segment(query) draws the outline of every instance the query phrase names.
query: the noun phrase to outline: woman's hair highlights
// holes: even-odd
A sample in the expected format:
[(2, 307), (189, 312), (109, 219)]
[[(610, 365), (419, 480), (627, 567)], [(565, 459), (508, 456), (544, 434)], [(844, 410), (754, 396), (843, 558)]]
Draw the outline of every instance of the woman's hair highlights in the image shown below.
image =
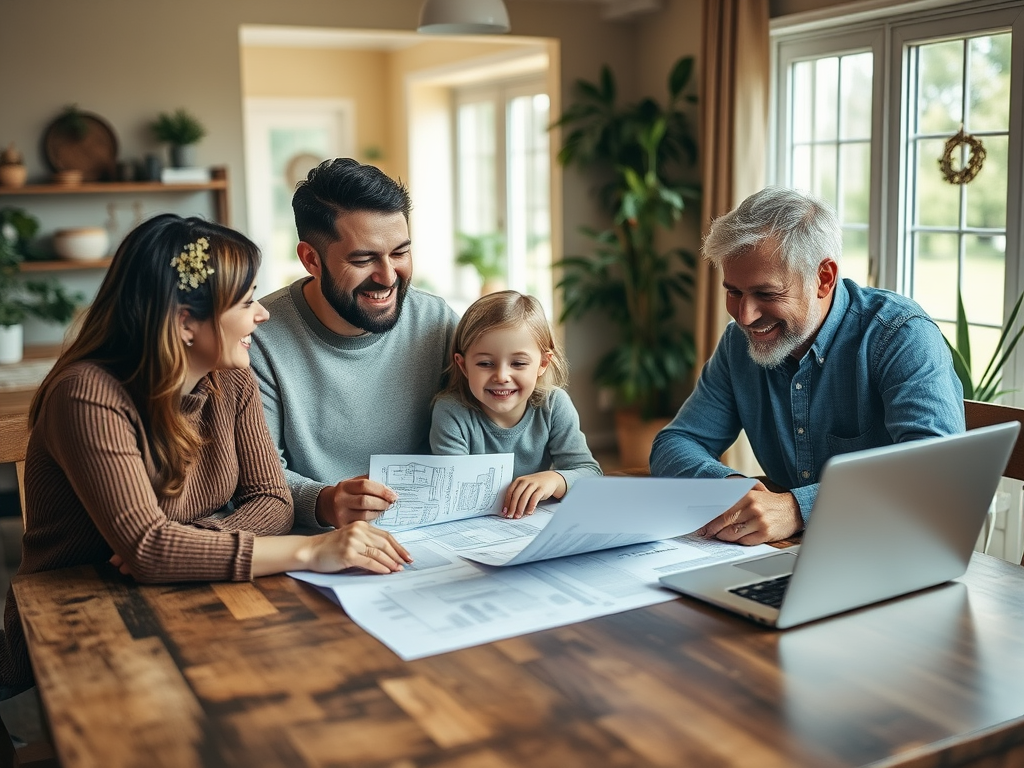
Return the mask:
[[(154, 489), (160, 494), (174, 495), (180, 493), (186, 468), (198, 453), (203, 438), (181, 413), (181, 388), (188, 373), (188, 358), (180, 335), (179, 322), (182, 310), (199, 322), (212, 319), (217, 326), (223, 313), (243, 298), (254, 283), (261, 259), (257, 246), (237, 231), (199, 218), (162, 214), (145, 221), (129, 233), (118, 248), (93, 303), (79, 323), (80, 330), (41, 385), (30, 407), (30, 423), (35, 424), (51, 384), (69, 365), (86, 359), (102, 366), (124, 384), (143, 418), (158, 474)], [(208, 272), (195, 285), (181, 288), (179, 268), (171, 264), (205, 238)]]
[(510, 290), (485, 295), (468, 308), (460, 320), (453, 338), (445, 375), (446, 386), (439, 396), (449, 395), (468, 407), (480, 408), (471, 391), (466, 377), (454, 360), (455, 353), (465, 356), (467, 351), (481, 336), (490, 331), (509, 328), (527, 328), (543, 354), (549, 354), (550, 358), (545, 375), (540, 378), (530, 400), (530, 404), (537, 407), (543, 404), (549, 392), (556, 388), (564, 388), (568, 383), (568, 366), (564, 356), (552, 333), (541, 304), (535, 297)]

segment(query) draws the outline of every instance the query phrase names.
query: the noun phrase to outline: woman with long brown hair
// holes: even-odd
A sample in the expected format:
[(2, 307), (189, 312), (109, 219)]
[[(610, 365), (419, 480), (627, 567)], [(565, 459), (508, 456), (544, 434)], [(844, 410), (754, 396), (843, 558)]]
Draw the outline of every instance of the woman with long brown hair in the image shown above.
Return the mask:
[[(410, 556), (390, 535), (361, 521), (318, 536), (282, 536), (292, 527), (293, 507), (280, 462), (265, 423), (258, 387), (248, 365), (252, 332), (270, 316), (254, 297), (260, 252), (252, 242), (234, 230), (199, 219), (163, 214), (140, 224), (122, 243), (75, 340), (66, 348), (36, 394), (30, 409), (31, 434), (26, 459), (26, 522), (20, 574), (109, 561), (139, 581), (240, 580), (287, 570), (338, 571), (355, 565), (380, 574), (400, 569)], [(13, 593), (8, 593), (5, 617), (5, 644), (0, 644), (0, 698), (32, 685), (32, 677)]]

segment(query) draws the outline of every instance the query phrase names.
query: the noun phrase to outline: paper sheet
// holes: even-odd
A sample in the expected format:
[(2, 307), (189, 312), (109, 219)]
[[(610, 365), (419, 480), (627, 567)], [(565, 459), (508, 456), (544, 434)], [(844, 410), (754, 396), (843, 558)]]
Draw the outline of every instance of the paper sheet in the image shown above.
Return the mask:
[(501, 541), (513, 526), (528, 528), (543, 524), (551, 515), (542, 511), (533, 517), (514, 522), (498, 518), (477, 518), (411, 531), (398, 536), (416, 558), (413, 567), (391, 575), (290, 573), (294, 577), (315, 585), (346, 610), (351, 618), (405, 660), (410, 660), (676, 599), (677, 594), (659, 586), (658, 577), (711, 563), (753, 557), (775, 550), (766, 545), (747, 547), (688, 536), (499, 569), (476, 564), (459, 557), (458, 546), (468, 542)]
[(388, 486), (398, 494), (398, 500), (373, 522), (375, 526), (391, 531), (395, 531), (478, 516), (500, 514), (506, 490), (513, 478), (514, 454), (497, 454), (456, 456), (407, 455), (372, 455), (370, 463), (369, 478)]
[(601, 477), (579, 479), (561, 503), (549, 507), (556, 514), (540, 533), (528, 539), (509, 540), (503, 544), (461, 551), (462, 556), (491, 566), (508, 566), (670, 538), (694, 531), (730, 507), (754, 486), (754, 480), (747, 478), (715, 479), (642, 478), (632, 477)]

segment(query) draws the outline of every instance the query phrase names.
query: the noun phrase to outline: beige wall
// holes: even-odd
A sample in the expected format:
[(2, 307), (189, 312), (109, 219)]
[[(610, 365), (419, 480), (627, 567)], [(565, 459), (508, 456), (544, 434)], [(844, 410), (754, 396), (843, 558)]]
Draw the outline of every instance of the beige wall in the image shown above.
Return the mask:
[[(201, 164), (226, 164), (231, 174), (232, 223), (246, 228), (242, 127), (242, 82), (238, 32), (241, 24), (270, 24), (378, 30), (414, 30), (421, 0), (366, 2), (359, 0), (248, 0), (244, 2), (103, 0), (3, 0), (0, 31), (0, 145), (14, 140), (25, 151), (30, 174), (38, 179), (47, 170), (37, 149), (43, 129), (66, 103), (105, 116), (119, 135), (122, 157), (138, 157), (157, 149), (145, 128), (157, 113), (182, 106), (199, 116), (210, 131), (198, 148)], [(633, 98), (651, 82), (654, 94), (662, 94), (666, 64), (684, 53), (699, 53), (699, 0), (666, 0), (662, 10), (637, 22), (606, 21), (598, 3), (509, 0), (507, 4), (516, 36), (554, 38), (560, 43), (560, 88), (567, 96), (576, 78), (593, 79), (605, 62), (617, 73), (626, 97)], [(610, 430), (610, 415), (598, 412), (590, 377), (603, 345), (592, 325), (567, 328), (566, 346), (574, 372), (572, 392), (588, 434), (600, 438)], [(581, 252), (588, 244), (577, 233), (579, 225), (601, 223), (586, 179), (575, 173), (565, 173), (560, 204), (564, 218), (565, 252)]]
[(383, 152), (384, 160), (373, 161), (389, 174), (397, 171), (387, 163), (393, 155), (388, 133), (390, 121), (388, 91), (388, 55), (385, 51), (296, 48), (247, 47), (240, 50), (242, 97), (330, 98), (351, 99), (357, 106), (355, 114), (356, 158), (366, 161), (367, 149), (374, 148)]

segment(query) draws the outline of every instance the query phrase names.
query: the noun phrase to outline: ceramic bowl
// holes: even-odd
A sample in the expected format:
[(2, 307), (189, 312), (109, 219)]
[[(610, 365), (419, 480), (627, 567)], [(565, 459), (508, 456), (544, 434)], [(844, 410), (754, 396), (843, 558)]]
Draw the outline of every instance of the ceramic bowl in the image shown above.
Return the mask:
[(75, 260), (95, 260), (104, 258), (108, 254), (109, 244), (109, 236), (107, 230), (101, 227), (81, 227), (56, 230), (53, 239), (54, 249), (59, 257)]

